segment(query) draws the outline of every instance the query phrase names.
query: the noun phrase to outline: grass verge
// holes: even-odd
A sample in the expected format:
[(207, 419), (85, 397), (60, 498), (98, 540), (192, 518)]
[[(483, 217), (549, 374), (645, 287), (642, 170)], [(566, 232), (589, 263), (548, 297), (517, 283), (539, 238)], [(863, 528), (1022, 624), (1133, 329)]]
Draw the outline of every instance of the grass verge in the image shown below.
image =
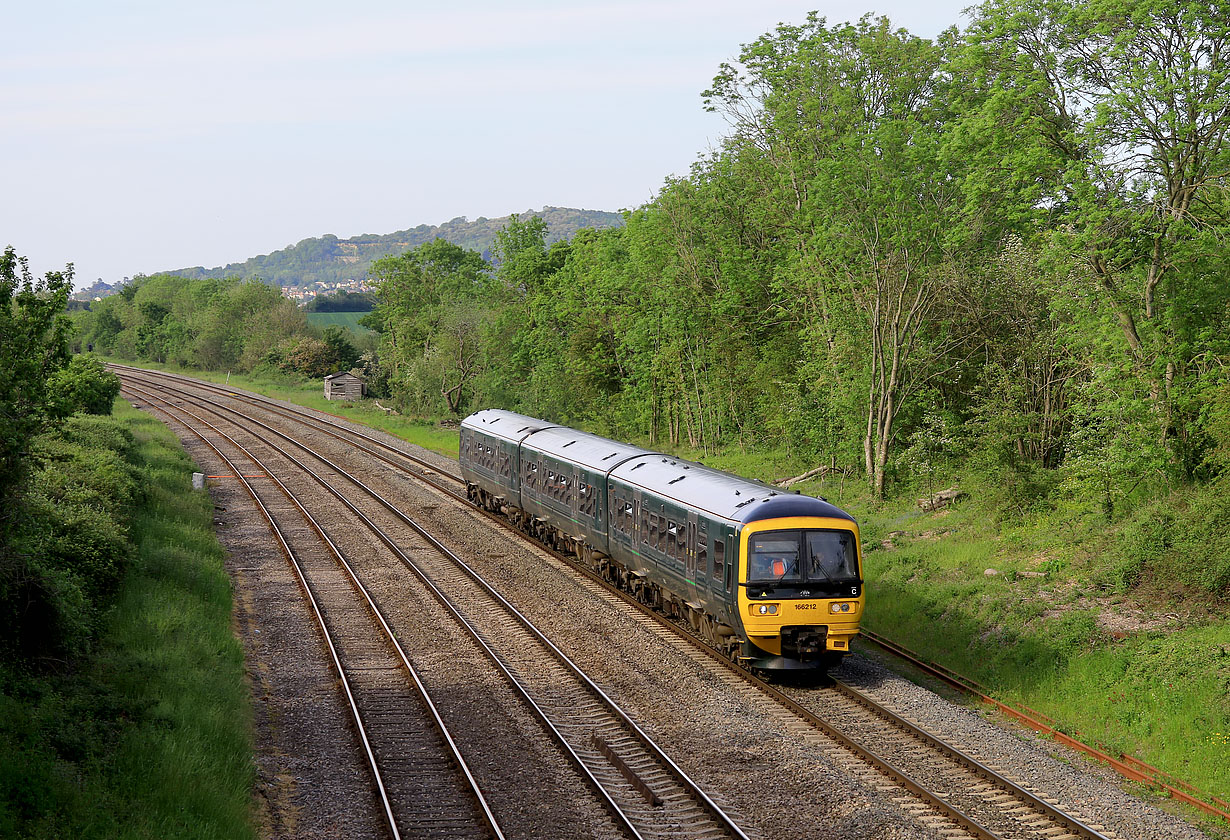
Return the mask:
[(0, 730), (0, 837), (254, 838), (250, 795), (254, 778), (250, 715), (241, 648), (231, 631), (231, 591), (212, 526), (213, 507), (206, 493), (191, 491), (191, 462), (166, 426), (118, 401), (115, 415), (135, 434), (143, 494), (132, 521), (133, 554), (94, 652), (73, 668), (51, 676), (5, 671)]

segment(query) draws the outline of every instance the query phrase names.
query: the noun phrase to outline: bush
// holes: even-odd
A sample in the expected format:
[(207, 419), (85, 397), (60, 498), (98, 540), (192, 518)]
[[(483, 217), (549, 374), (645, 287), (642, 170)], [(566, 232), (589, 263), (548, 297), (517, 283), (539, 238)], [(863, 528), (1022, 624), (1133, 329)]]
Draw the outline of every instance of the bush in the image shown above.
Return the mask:
[(131, 433), (109, 418), (81, 416), (69, 418), (59, 432), (45, 434), (31, 444), (32, 470), (18, 503), (9, 544), (0, 550), (0, 645), (25, 661), (68, 659), (88, 649), (111, 594), (131, 556), (128, 522), (138, 491)]
[(97, 415), (110, 415), (115, 398), (120, 394), (120, 381), (115, 374), (107, 370), (96, 358), (88, 356), (74, 356), (67, 365), (54, 373), (48, 383), (49, 397), (56, 413), (61, 416), (66, 416), (79, 412)]

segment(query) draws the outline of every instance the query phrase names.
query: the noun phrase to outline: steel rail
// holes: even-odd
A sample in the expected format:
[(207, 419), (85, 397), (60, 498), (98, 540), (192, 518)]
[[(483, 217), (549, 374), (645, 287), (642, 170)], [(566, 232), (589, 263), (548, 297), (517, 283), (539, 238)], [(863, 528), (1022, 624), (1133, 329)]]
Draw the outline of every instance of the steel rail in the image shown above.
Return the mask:
[[(194, 387), (212, 391), (252, 405), (259, 405), (264, 409), (312, 427), (338, 440), (349, 444), (376, 457), (380, 457), (375, 451), (328, 430), (328, 426), (350, 436), (359, 438), (441, 475), (445, 475), (459, 483), (463, 483), (462, 477), (441, 470), (437, 465), (402, 450), (363, 432), (300, 410), (291, 409), (272, 399), (258, 394), (238, 393), (233, 389), (190, 377), (111, 363), (108, 367), (129, 372), (129, 378), (142, 379), (141, 373), (145, 375), (144, 381), (149, 381), (149, 376), (167, 378), (190, 384)], [(325, 412), (318, 412), (352, 424), (352, 420)]]
[(334, 668), (344, 693), (378, 792), (385, 818), (394, 839), (400, 837), (389, 796), (346, 673), (317, 601), (311, 591), (289, 543), (266, 506), (255, 491), (246, 475), (241, 472), (231, 459), (196, 429), (181, 421), (181, 425), (194, 434), (222, 460), (241, 483), (266, 521), (274, 535), (283, 554), (295, 572), (296, 578), (310, 605), (319, 630), (326, 645)]
[[(707, 645), (690, 631), (640, 603), (573, 558), (544, 546), (526, 535), (501, 518), (485, 510), (427, 476), (410, 473), (413, 477), (466, 502), (473, 509), (483, 514), (491, 521), (544, 549), (590, 578), (655, 620), (668, 627), (744, 679), (749, 679), (764, 691), (780, 703), (798, 705), (770, 685), (734, 665)], [(992, 774), (984, 777), (1005, 788), (1011, 793), (1030, 802), (1032, 806), (1046, 814), (1047, 818), (1065, 824), (1088, 837), (1104, 837), (1096, 830), (1065, 814), (969, 756), (920, 729), (851, 687), (842, 684), (844, 689), (859, 696), (859, 703), (890, 720), (899, 720), (905, 729), (917, 731), (919, 737), (931, 740), (935, 748), (979, 774)], [(1013, 709), (977, 689), (962, 684), (960, 675), (945, 675), (938, 665), (934, 670), (923, 666), (925, 670), (955, 687), (974, 693), (1011, 715), (1047, 734), (1054, 734), (1058, 740), (1107, 762), (1127, 778), (1159, 785), (1178, 798), (1215, 815), (1230, 818), (1222, 812), (1140, 770), (1135, 770), (1124, 762), (1120, 762), (1065, 735), (1056, 729)], [(277, 414), (310, 425), (303, 418), (330, 425), (344, 432), (364, 439), (405, 459), (428, 466), (433, 473), (448, 475), (439, 468), (387, 444), (339, 425), (292, 410), (263, 398), (249, 399), (207, 383), (201, 383), (190, 378), (171, 376), (199, 387), (223, 391), (241, 401), (261, 403)], [(932, 804), (948, 814), (959, 823), (969, 818), (937, 796)], [(351, 443), (359, 449), (397, 468), (405, 470), (403, 466), (362, 445)], [(903, 785), (918, 784), (896, 768), (883, 770), (893, 777), (901, 776)], [(1132, 761), (1144, 768), (1155, 769), (1127, 756), (1123, 759)], [(874, 764), (882, 759), (869, 757), (865, 759)], [(340, 435), (324, 432), (334, 438), (345, 441)], [(881, 639), (872, 637), (872, 641), (882, 644)], [(804, 709), (805, 716), (811, 714)]]
[[(990, 691), (975, 681), (941, 665), (930, 661), (911, 650), (863, 627), (859, 633), (869, 641), (920, 670), (965, 693), (996, 707), (1000, 712), (1021, 722), (1030, 728), (1063, 744), (1108, 765), (1126, 779), (1154, 786), (1170, 796), (1211, 815), (1230, 822), (1230, 804), (1198, 789), (1134, 757), (1124, 754), (1116, 758), (1060, 730), (1053, 719), (1025, 705), (1014, 706), (991, 696)], [(1209, 801), (1199, 798), (1206, 795)]]
[[(978, 837), (988, 840), (998, 840), (997, 835), (989, 831), (963, 812), (913, 779), (905, 772), (871, 750), (858, 743), (778, 691), (731, 662), (683, 628), (663, 617), (610, 584), (591, 570), (562, 554), (552, 551), (555, 556), (577, 569), (649, 617), (669, 628), (741, 678), (749, 681), (790, 711), (807, 722), (924, 801), (931, 807)], [(472, 504), (469, 500), (427, 478), (409, 473), (456, 498), (522, 538), (529, 539), (509, 523)], [(252, 418), (248, 418), (293, 444), (303, 446), (291, 437)], [(334, 466), (345, 477), (366, 489), (365, 485)], [(386, 502), (386, 506), (401, 518), (405, 515)], [(241, 412), (222, 406), (219, 408), (242, 417)], [(417, 524), (411, 524), (416, 531), (423, 533)], [(181, 390), (172, 389), (186, 396), (192, 396)]]
[[(495, 600), (585, 686), (586, 690), (600, 702), (709, 814), (720, 827), (738, 840), (748, 840), (747, 835), (629, 716), (588, 675), (478, 573), (412, 518), (360, 480), (300, 442), (256, 419), (224, 406), (206, 409), (220, 415), (219, 408), (253, 423), (311, 454), (339, 475), (365, 492), (461, 569)], [(535, 713), (613, 811), (617, 818), (635, 838), (643, 836), (544, 711), (473, 625), (426, 573), (377, 525), (340, 492), (294, 456), (271, 442), (264, 441), (307, 473), (346, 506), (419, 577), (437, 599), (471, 635), (490, 659), (505, 675), (511, 685)], [(154, 399), (160, 399), (139, 387), (135, 389)]]
[[(270, 478), (294, 505), (344, 569), (394, 649), (400, 662), (410, 678), (436, 729), (448, 746), (450, 755), (465, 781), (485, 824), (497, 840), (504, 840), (504, 835), (484, 795), (441, 716), (430, 694), (387, 621), (337, 545), (291, 490), (258, 458), (246, 447), (208, 421), (193, 412), (140, 389), (135, 389), (145, 394), (145, 398), (159, 401), (170, 409), (191, 417), (207, 426), (242, 452)], [(395, 838), (400, 838), (388, 793), (348, 678), (317, 600), (308, 583), (301, 566), (280, 529), (247, 478), (236, 469), (232, 461), (216, 446), (191, 425), (180, 421), (182, 425), (203, 441), (228, 465), (243, 484), (273, 530), (285, 555), (292, 565), (300, 585), (307, 597), (327, 644), (354, 718), (380, 793), (386, 815)]]

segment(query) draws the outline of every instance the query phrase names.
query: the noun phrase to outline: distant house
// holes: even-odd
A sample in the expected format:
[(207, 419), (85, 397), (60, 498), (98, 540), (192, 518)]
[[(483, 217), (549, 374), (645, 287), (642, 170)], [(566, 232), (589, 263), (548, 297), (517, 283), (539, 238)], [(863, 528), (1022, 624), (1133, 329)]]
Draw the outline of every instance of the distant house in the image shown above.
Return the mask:
[(364, 377), (345, 371), (340, 371), (329, 375), (324, 378), (324, 395), (326, 399), (357, 400), (362, 399), (367, 391)]

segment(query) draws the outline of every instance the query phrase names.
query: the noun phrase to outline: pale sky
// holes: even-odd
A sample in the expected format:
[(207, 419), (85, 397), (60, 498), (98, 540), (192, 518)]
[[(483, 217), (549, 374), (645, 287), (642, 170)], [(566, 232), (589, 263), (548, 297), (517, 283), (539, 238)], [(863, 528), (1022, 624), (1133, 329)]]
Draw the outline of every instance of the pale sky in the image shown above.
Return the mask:
[(274, 251), (309, 237), (389, 232), (460, 217), (497, 217), (546, 205), (615, 211), (651, 201), (668, 176), (681, 175), (726, 132), (721, 117), (704, 112), (701, 99), (721, 64), (780, 22), (802, 23), (814, 8), (833, 25), (874, 12), (922, 37), (968, 22), (961, 12), (968, 2), (726, 0), (647, 0), (423, 3), (418, 0), (356, 0), (350, 2), (223, 0), (207, 3), (42, 0), (7, 7), (0, 63), (0, 164), (5, 194), (0, 206), (0, 248), (12, 244), (38, 275), (74, 262), (77, 285), (196, 265), (212, 267)]

